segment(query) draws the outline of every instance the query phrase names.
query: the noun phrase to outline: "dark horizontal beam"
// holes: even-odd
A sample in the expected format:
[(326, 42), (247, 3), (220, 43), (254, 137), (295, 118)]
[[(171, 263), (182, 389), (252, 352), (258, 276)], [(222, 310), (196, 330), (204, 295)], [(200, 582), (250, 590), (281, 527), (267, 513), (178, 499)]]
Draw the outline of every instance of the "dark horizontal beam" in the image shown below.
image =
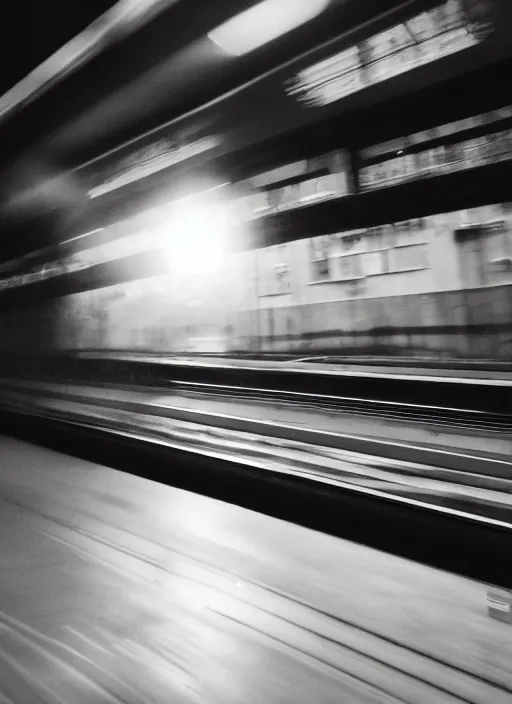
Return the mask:
[(6, 309), (14, 309), (27, 307), (41, 301), (110, 286), (121, 283), (164, 275), (168, 273), (165, 263), (158, 251), (154, 252), (150, 251), (143, 253), (121, 258), (108, 262), (95, 265), (89, 268), (70, 273), (66, 273), (24, 285), (0, 291), (0, 306)]
[(295, 210), (267, 216), (254, 222), (254, 233), (251, 241), (245, 244), (246, 248), (258, 248), (323, 235), (380, 225), (502, 202), (509, 202), (512, 198), (512, 161), (409, 182), (322, 202)]

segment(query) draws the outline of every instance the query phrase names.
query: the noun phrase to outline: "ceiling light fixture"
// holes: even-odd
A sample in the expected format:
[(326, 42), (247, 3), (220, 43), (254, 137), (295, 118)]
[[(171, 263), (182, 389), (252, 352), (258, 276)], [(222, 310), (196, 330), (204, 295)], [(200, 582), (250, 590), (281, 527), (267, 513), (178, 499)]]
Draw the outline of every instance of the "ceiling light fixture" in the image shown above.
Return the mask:
[(226, 53), (235, 56), (240, 56), (248, 53), (266, 44), (317, 17), (327, 8), (331, 0), (265, 0), (229, 20), (209, 33), (208, 37)]

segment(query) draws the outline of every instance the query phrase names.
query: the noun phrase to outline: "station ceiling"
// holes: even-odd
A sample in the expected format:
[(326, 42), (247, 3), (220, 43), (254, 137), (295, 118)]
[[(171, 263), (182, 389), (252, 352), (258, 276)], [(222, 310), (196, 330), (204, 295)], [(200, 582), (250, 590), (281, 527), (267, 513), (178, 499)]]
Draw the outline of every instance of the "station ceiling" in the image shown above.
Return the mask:
[[(0, 212), (6, 202), (16, 202), (17, 194), (32, 191), (31, 208), (15, 211), (13, 219), (0, 221), (0, 263), (18, 255), (18, 251), (55, 242), (56, 218), (64, 218), (65, 230), (82, 205), (80, 190), (58, 176), (144, 132), (195, 109), (336, 36), (351, 32), (391, 12), (420, 12), (435, 5), (437, 0), (331, 0), (318, 18), (253, 52), (232, 60), (219, 60), (206, 38), (211, 30), (251, 6), (259, 0), (117, 0), (74, 0), (66, 3), (62, 0), (19, 0), (17, 16), (11, 25), (4, 23), (2, 31), (12, 39), (3, 63), (0, 81), (4, 93), (67, 42), (93, 24), (96, 28), (105, 26), (105, 16), (115, 19), (120, 7), (129, 19), (106, 35), (99, 51), (35, 98), (0, 119)], [(37, 187), (45, 180), (52, 183), (51, 192)]]
[(218, 61), (204, 42), (208, 32), (259, 1), (257, 0), (121, 0), (115, 4), (110, 0), (75, 0), (71, 3), (60, 0), (20, 0), (12, 24), (3, 23), (5, 57), (0, 76), (0, 94), (5, 92), (91, 23), (124, 7), (143, 13), (145, 7), (153, 7), (145, 22), (132, 22), (132, 27), (111, 34), (97, 54), (28, 104), (5, 115), (0, 112), (1, 167), (14, 161), (21, 153), (48, 138), (53, 148), (57, 146), (62, 133), (64, 151), (72, 159), (80, 160), (177, 116), (302, 53), (308, 48), (360, 25), (394, 8), (411, 5), (430, 6), (432, 0), (329, 0), (326, 9), (314, 20), (246, 56), (237, 57), (235, 61)]

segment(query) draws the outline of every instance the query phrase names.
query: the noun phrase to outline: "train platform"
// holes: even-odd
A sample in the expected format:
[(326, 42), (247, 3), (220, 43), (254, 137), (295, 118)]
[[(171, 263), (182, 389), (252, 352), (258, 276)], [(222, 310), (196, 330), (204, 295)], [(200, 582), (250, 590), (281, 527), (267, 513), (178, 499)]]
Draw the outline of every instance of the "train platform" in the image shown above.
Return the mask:
[(354, 704), (381, 704), (451, 702), (506, 704), (512, 691), (510, 626), (488, 615), (487, 585), (271, 516), (169, 486), (0, 435), (0, 545), (1, 549), (0, 610), (0, 699), (7, 702), (72, 701), (76, 704), (148, 704), (162, 700), (187, 704), (238, 704), (242, 701), (275, 704), (350, 702)]

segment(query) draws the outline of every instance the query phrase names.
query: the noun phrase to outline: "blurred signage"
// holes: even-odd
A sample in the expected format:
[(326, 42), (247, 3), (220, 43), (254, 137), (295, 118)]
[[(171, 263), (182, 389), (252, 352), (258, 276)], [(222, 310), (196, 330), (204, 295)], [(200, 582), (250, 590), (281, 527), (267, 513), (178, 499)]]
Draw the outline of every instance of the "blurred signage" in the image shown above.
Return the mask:
[(205, 137), (185, 144), (176, 144), (168, 140), (161, 140), (132, 154), (118, 163), (105, 181), (90, 190), (88, 195), (92, 199), (113, 191), (159, 172), (199, 155), (214, 149), (222, 143), (218, 137)]
[(324, 105), (335, 101), (360, 90), (364, 88), (365, 84), (358, 47), (352, 47), (303, 71), (295, 78), (290, 81), (287, 88), (287, 93), (298, 98), (300, 102), (308, 106)]
[(248, 206), (247, 210), (249, 217), (259, 217), (295, 209), (316, 202), (345, 196), (350, 193), (348, 171), (335, 171), (280, 187), (257, 190), (244, 199)]
[(399, 24), (302, 71), (287, 84), (287, 94), (296, 97), (303, 105), (312, 107), (327, 105), (370, 86), (452, 54), (462, 51), (478, 44), (492, 31), (492, 24), (486, 20), (486, 11), (477, 14), (477, 22), (466, 10), (468, 0), (446, 0), (436, 7)]
[(297, 184), (287, 186), (279, 189), (262, 192), (258, 195), (259, 201), (259, 214), (273, 213), (294, 209), (307, 204), (332, 198), (342, 197), (348, 193), (346, 176), (344, 174), (330, 173), (325, 175), (303, 181)]
[(512, 159), (512, 130), (504, 130), (499, 132), (480, 136), (456, 143), (436, 146), (432, 148), (410, 154), (402, 154), (400, 150), (396, 156), (364, 167), (360, 170), (360, 187), (364, 190), (369, 190), (415, 179), (460, 171), (476, 167), (498, 163)]
[(455, 135), (464, 131), (492, 124), (512, 117), (512, 106), (507, 106), (502, 108), (485, 113), (472, 116), (464, 119), (434, 127), (428, 130), (423, 131), (382, 143), (370, 146), (360, 151), (360, 155), (363, 160), (373, 159), (380, 156), (406, 149), (412, 146), (419, 145), (426, 142)]

